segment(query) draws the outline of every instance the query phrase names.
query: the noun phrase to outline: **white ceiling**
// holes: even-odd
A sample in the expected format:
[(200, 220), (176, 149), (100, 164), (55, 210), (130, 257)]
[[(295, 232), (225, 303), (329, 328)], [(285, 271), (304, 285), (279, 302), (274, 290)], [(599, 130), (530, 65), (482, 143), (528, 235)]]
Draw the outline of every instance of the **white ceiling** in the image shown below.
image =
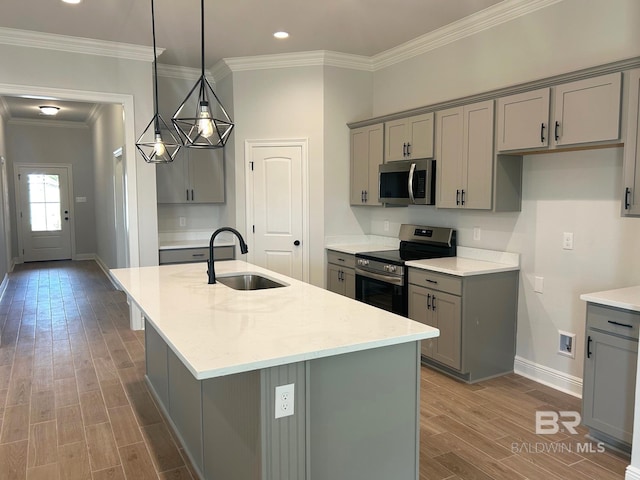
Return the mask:
[[(381, 53), (496, 4), (502, 0), (241, 0), (223, 1), (205, 0), (205, 64), (208, 69), (224, 58), (324, 50), (370, 57)], [(151, 46), (151, 0), (84, 0), (78, 5), (65, 4), (60, 0), (39, 0), (35, 2), (22, 0), (1, 0), (0, 27), (147, 46)], [(200, 2), (196, 0), (155, 0), (157, 46), (166, 50), (159, 58), (159, 63), (200, 68)], [(11, 118), (44, 119), (36, 107), (46, 102), (62, 107), (55, 120), (86, 122), (95, 105), (78, 102), (53, 102), (5, 97), (3, 103)], [(292, 36), (285, 40), (277, 40), (271, 35), (278, 30), (286, 30)]]

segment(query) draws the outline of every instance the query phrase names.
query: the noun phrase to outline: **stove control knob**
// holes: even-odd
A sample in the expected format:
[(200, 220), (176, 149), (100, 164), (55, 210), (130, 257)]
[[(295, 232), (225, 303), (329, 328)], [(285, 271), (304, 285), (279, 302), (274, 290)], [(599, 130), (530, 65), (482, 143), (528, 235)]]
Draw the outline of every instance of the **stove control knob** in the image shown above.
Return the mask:
[(363, 259), (358, 259), (358, 264), (361, 266), (367, 266), (369, 264), (369, 260)]
[(384, 268), (385, 271), (391, 273), (395, 273), (397, 269), (396, 266), (392, 265), (385, 265)]

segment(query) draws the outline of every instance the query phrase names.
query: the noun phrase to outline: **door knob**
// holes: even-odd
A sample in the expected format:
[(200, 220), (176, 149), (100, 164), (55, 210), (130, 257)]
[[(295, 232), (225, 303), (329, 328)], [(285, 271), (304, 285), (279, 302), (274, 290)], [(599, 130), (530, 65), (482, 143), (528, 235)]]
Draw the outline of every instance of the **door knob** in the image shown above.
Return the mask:
[(295, 246), (299, 246), (300, 245), (300, 241), (299, 240), (295, 240), (294, 243)]

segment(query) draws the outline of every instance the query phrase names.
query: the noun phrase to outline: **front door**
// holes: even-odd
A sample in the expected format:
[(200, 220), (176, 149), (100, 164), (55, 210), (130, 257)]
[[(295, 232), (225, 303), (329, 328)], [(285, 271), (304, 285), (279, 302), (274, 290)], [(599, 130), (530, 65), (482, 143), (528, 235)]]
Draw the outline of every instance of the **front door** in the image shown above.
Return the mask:
[(21, 166), (17, 167), (16, 187), (18, 211), (17, 213), (20, 236), (19, 246), (22, 250), (22, 257), (25, 262), (72, 259), (71, 232), (70, 170), (70, 166), (43, 166)]
[(303, 240), (303, 147), (299, 144), (272, 145), (268, 144), (252, 144), (249, 149), (248, 204), (248, 227), (250, 261), (260, 266), (303, 281), (303, 254), (305, 246)]

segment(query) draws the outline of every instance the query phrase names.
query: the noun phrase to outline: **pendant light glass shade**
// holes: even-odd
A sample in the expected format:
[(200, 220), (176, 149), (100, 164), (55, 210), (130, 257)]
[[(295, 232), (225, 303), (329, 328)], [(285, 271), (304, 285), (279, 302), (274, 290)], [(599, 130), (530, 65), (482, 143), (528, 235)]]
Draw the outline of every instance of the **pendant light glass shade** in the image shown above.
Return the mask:
[(154, 0), (151, 0), (152, 24), (153, 47), (154, 53), (154, 115), (136, 143), (136, 147), (147, 163), (171, 163), (175, 158), (182, 145), (162, 117), (158, 112), (158, 93), (157, 70), (157, 62), (155, 30)]
[(204, 0), (201, 0), (201, 75), (184, 100), (173, 115), (172, 122), (184, 146), (191, 148), (213, 149), (224, 147), (234, 126), (232, 121), (213, 89), (205, 74), (204, 57)]

